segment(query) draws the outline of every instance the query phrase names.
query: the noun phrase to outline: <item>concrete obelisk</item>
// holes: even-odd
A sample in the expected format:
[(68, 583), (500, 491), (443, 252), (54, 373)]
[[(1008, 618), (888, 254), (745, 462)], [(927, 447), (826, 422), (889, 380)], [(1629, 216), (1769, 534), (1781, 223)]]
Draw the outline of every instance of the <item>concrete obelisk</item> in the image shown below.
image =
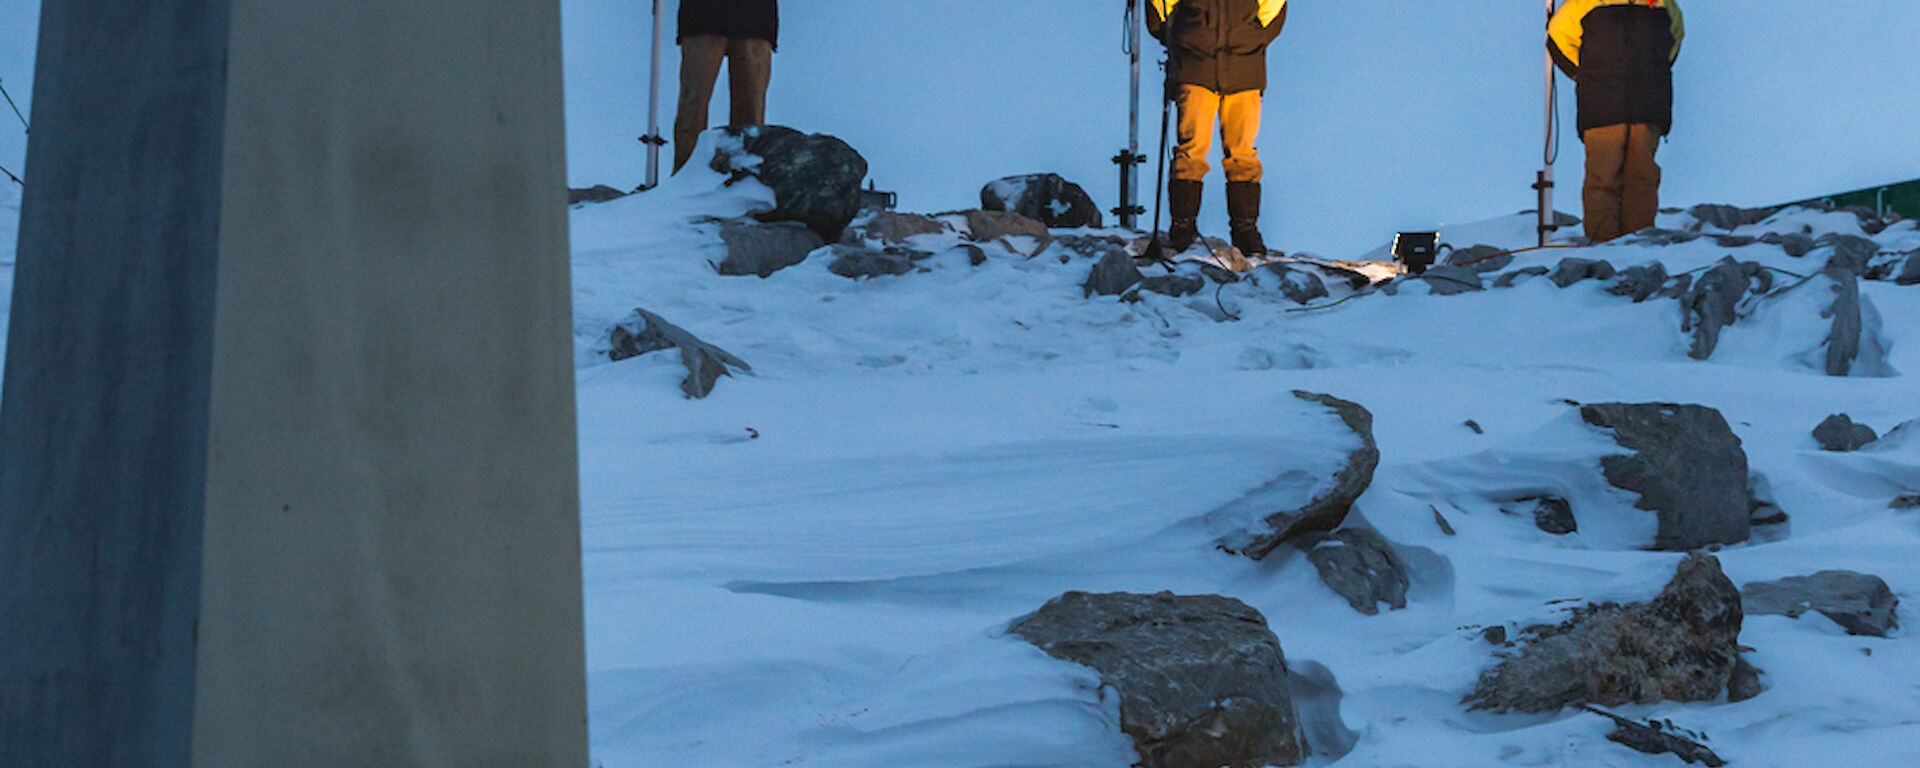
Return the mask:
[(0, 764), (9, 767), (585, 766), (587, 761), (558, 0), (44, 0), (0, 430)]

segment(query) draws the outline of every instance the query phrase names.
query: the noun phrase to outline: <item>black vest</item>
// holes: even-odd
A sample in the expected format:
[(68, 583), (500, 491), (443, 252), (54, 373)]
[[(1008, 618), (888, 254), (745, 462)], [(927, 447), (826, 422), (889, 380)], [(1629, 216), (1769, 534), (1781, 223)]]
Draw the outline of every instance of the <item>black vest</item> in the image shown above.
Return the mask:
[(767, 40), (777, 47), (778, 25), (777, 0), (682, 0), (679, 11), (676, 44), (689, 35), (716, 35), (730, 38)]
[(1579, 130), (1618, 124), (1652, 124), (1667, 132), (1672, 122), (1672, 56), (1675, 44), (1671, 18), (1666, 10), (1638, 5), (1599, 6), (1584, 17), (1577, 86)]

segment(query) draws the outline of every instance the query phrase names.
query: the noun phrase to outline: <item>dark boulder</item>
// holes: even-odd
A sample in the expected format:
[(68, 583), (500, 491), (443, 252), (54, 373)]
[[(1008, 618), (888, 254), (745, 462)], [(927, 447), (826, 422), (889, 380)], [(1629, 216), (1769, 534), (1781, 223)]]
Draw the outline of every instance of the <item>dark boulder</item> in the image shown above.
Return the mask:
[(748, 218), (722, 221), (721, 235), (727, 249), (727, 255), (716, 267), (721, 275), (753, 275), (764, 278), (779, 270), (801, 263), (810, 253), (824, 245), (819, 235), (799, 222), (761, 223)]
[(691, 399), (703, 398), (710, 394), (720, 376), (731, 376), (730, 368), (752, 371), (748, 364), (722, 349), (699, 339), (689, 332), (644, 309), (636, 308), (632, 317), (610, 329), (608, 341), (610, 360), (617, 361), (660, 350), (678, 348), (688, 373), (681, 386), (684, 394)]
[(1700, 360), (1709, 359), (1718, 342), (1720, 331), (1737, 321), (1739, 302), (1751, 290), (1766, 291), (1771, 289), (1771, 273), (1766, 271), (1758, 263), (1737, 261), (1727, 256), (1693, 283), (1687, 293), (1680, 299), (1683, 312), (1682, 330), (1693, 334), (1688, 356)]
[(1607, 289), (1610, 294), (1628, 297), (1635, 303), (1640, 303), (1657, 294), (1665, 287), (1669, 279), (1668, 273), (1663, 264), (1657, 261), (1648, 265), (1628, 267), (1620, 272), (1615, 280)]
[(1549, 713), (1568, 706), (1650, 704), (1666, 701), (1711, 701), (1726, 690), (1739, 660), (1738, 637), (1743, 619), (1741, 596), (1713, 556), (1695, 552), (1681, 562), (1673, 578), (1653, 601), (1626, 605), (1592, 604), (1574, 610), (1571, 618), (1557, 625), (1536, 625), (1521, 631), (1516, 649), (1499, 651), (1499, 661), (1481, 674), (1472, 692), (1464, 700), (1472, 709)]
[(1531, 514), (1537, 528), (1545, 532), (1554, 535), (1567, 535), (1577, 532), (1578, 528), (1570, 503), (1566, 499), (1555, 497), (1536, 498)]
[(847, 224), (862, 210), (861, 184), (868, 170), (866, 159), (840, 139), (822, 134), (809, 135), (781, 125), (731, 126), (723, 130), (740, 141), (740, 152), (722, 151), (716, 154), (710, 167), (735, 179), (753, 177), (774, 191), (775, 208), (756, 215), (763, 221), (799, 221), (815, 231), (826, 242), (838, 242)]
[(567, 201), (569, 206), (587, 203), (599, 203), (621, 198), (629, 194), (618, 189), (603, 184), (587, 188), (569, 188)]
[(1510, 250), (1483, 244), (1451, 251), (1444, 261), (1444, 265), (1468, 268), (1476, 272), (1496, 272), (1509, 266), (1517, 256)]
[(1263, 559), (1281, 544), (1310, 533), (1334, 531), (1344, 522), (1354, 503), (1369, 488), (1380, 459), (1380, 454), (1372, 432), (1372, 414), (1358, 404), (1327, 395), (1296, 390), (1292, 393), (1298, 398), (1326, 406), (1336, 414), (1344, 424), (1361, 438), (1362, 445), (1333, 476), (1332, 483), (1299, 508), (1274, 511), (1263, 518), (1258, 529), (1237, 534), (1233, 539), (1219, 542), (1222, 549), (1256, 559)]
[(1041, 222), (1047, 226), (1062, 228), (1099, 227), (1103, 224), (1100, 210), (1083, 188), (1052, 172), (1002, 178), (986, 185), (980, 192), (982, 208), (989, 211), (1011, 211)]
[(1701, 204), (1689, 209), (1688, 213), (1703, 225), (1730, 231), (1746, 225), (1762, 222), (1773, 215), (1777, 210), (1772, 208), (1744, 209), (1729, 205)]
[(1896, 284), (1906, 286), (1920, 284), (1920, 249), (1906, 254), (1903, 266), (1895, 279)]
[(1814, 428), (1812, 435), (1824, 451), (1847, 452), (1857, 450), (1877, 440), (1879, 436), (1871, 427), (1853, 422), (1846, 413), (1831, 415)]
[(1494, 288), (1510, 288), (1523, 278), (1529, 278), (1545, 276), (1551, 272), (1548, 268), (1539, 266), (1531, 266), (1501, 274), (1494, 282)]
[(1828, 376), (1847, 376), (1853, 372), (1862, 355), (1862, 346), (1865, 321), (1862, 310), (1859, 282), (1870, 254), (1849, 253), (1837, 250), (1821, 273), (1831, 281), (1835, 299), (1822, 314), (1832, 320), (1825, 346), (1824, 370)]
[(1440, 265), (1429, 268), (1420, 278), (1427, 284), (1432, 295), (1453, 295), (1485, 290), (1479, 273), (1468, 267), (1448, 265)]
[(878, 249), (840, 244), (832, 247), (834, 259), (827, 267), (833, 274), (852, 279), (902, 275), (912, 272), (917, 268), (916, 262), (929, 254), (894, 246)]
[(1083, 297), (1090, 297), (1094, 295), (1109, 296), (1120, 296), (1145, 279), (1130, 255), (1122, 251), (1107, 254), (1094, 265), (1087, 279), (1083, 284)]
[[(1410, 581), (1408, 566), (1388, 540), (1371, 528), (1349, 526), (1324, 537), (1317, 537), (1307, 551), (1307, 557), (1316, 568), (1323, 583), (1346, 600), (1356, 610), (1367, 615), (1379, 614), (1378, 604), (1385, 603), (1393, 610), (1405, 609)], [(1309, 539), (1301, 538), (1302, 545)]]
[(1636, 507), (1654, 512), (1659, 520), (1653, 550), (1685, 551), (1715, 544), (1731, 544), (1746, 541), (1751, 533), (1752, 494), (1749, 488), (1748, 462), (1740, 441), (1717, 410), (1701, 405), (1604, 403), (1581, 405), (1581, 417), (1589, 424), (1612, 431), (1615, 442), (1632, 453), (1602, 457), (1601, 466), (1608, 484), (1640, 495)]
[(1837, 623), (1852, 635), (1886, 637), (1889, 631), (1898, 627), (1897, 608), (1899, 601), (1885, 582), (1877, 576), (1842, 570), (1826, 570), (1807, 576), (1785, 578), (1777, 581), (1748, 583), (1742, 593), (1746, 615), (1780, 615), (1796, 618), (1809, 611), (1818, 612)]
[(1140, 768), (1254, 768), (1303, 764), (1309, 751), (1288, 684), (1288, 671), (1281, 646), (1260, 612), (1237, 600), (1215, 595), (1189, 596), (1067, 592), (1012, 625), (1008, 630), (1055, 658), (1089, 667), (1119, 693), (1121, 729), (1134, 740)]
[(1760, 242), (1779, 246), (1789, 257), (1800, 258), (1817, 248), (1814, 238), (1804, 233), (1766, 233), (1759, 238)]
[(1565, 288), (1575, 283), (1589, 279), (1600, 280), (1608, 280), (1616, 275), (1615, 269), (1607, 260), (1570, 257), (1561, 260), (1549, 277), (1558, 287)]

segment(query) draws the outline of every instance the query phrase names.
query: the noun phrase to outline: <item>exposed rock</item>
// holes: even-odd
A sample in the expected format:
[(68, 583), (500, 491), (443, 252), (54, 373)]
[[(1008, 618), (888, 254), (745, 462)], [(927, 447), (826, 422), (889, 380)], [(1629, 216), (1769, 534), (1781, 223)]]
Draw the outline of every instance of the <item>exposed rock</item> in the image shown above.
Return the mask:
[(1052, 241), (1052, 236), (1041, 222), (1015, 212), (975, 210), (968, 210), (957, 214), (964, 217), (968, 237), (977, 242), (988, 242), (1011, 236), (1031, 236), (1049, 245)]
[(931, 216), (881, 210), (873, 212), (865, 221), (850, 231), (860, 239), (876, 239), (888, 244), (903, 244), (914, 236), (943, 233), (951, 230), (948, 225)]
[(1761, 677), (1763, 671), (1752, 665), (1743, 655), (1736, 660), (1736, 664), (1728, 683), (1727, 695), (1729, 703), (1736, 703), (1754, 698), (1764, 692), (1764, 686)]
[(777, 271), (803, 262), (810, 253), (824, 245), (819, 235), (806, 226), (797, 222), (760, 223), (750, 219), (734, 219), (722, 221), (720, 233), (727, 247), (727, 255), (717, 267), (721, 275), (753, 275), (764, 278)]
[[(1582, 706), (1585, 710), (1614, 720), (1616, 729), (1607, 736), (1609, 740), (1646, 754), (1672, 754), (1689, 764), (1699, 762), (1711, 768), (1725, 766), (1726, 762), (1706, 746), (1678, 733), (1671, 723), (1651, 720), (1641, 723), (1589, 706)], [(1700, 734), (1687, 732), (1687, 736), (1702, 738)]]
[(1724, 230), (1733, 230), (1746, 225), (1762, 222), (1774, 214), (1776, 209), (1767, 208), (1753, 209), (1742, 209), (1731, 205), (1701, 204), (1689, 209), (1688, 214), (1703, 224)]
[(1146, 276), (1140, 283), (1142, 290), (1175, 297), (1182, 297), (1197, 294), (1206, 288), (1207, 280), (1200, 275), (1180, 274)]
[(1830, 259), (1822, 274), (1833, 281), (1834, 300), (1821, 316), (1831, 319), (1831, 327), (1825, 345), (1825, 373), (1830, 376), (1849, 376), (1862, 354), (1863, 319), (1859, 282), (1870, 254), (1849, 253), (1837, 251)]
[(1611, 279), (1616, 273), (1615, 268), (1605, 260), (1570, 257), (1561, 260), (1549, 277), (1558, 287), (1565, 288), (1577, 282), (1589, 279), (1604, 280)]
[(633, 317), (614, 326), (609, 333), (609, 358), (617, 361), (668, 348), (678, 348), (689, 374), (680, 387), (689, 399), (705, 398), (711, 392), (720, 376), (731, 376), (729, 367), (751, 372), (748, 364), (717, 346), (706, 343), (685, 330), (644, 309), (635, 308)]
[(956, 250), (965, 253), (971, 266), (981, 266), (988, 260), (985, 251), (977, 245), (970, 243), (963, 243), (951, 250)]
[(585, 203), (600, 203), (624, 197), (627, 193), (607, 185), (602, 184), (587, 188), (569, 188), (567, 200), (569, 206)]
[(1907, 510), (1920, 509), (1920, 494), (1906, 494), (1899, 496), (1889, 503), (1889, 508), (1897, 510)]
[(843, 229), (862, 209), (861, 183), (867, 174), (866, 159), (840, 139), (822, 134), (809, 135), (784, 126), (754, 125), (724, 128), (729, 135), (740, 139), (740, 152), (718, 151), (710, 167), (735, 179), (752, 176), (774, 191), (775, 208), (757, 215), (763, 221), (799, 221), (815, 231), (826, 242), (839, 242)]
[(1823, 450), (1835, 452), (1847, 452), (1857, 450), (1877, 440), (1879, 436), (1871, 427), (1853, 422), (1847, 414), (1842, 413), (1831, 415), (1814, 428), (1812, 434)]
[(1760, 242), (1777, 245), (1790, 257), (1799, 258), (1804, 256), (1816, 248), (1815, 240), (1811, 236), (1801, 233), (1768, 233), (1760, 236)]
[(1750, 538), (1752, 498), (1748, 486), (1748, 462), (1740, 441), (1717, 410), (1700, 405), (1603, 403), (1581, 405), (1581, 415), (1587, 423), (1613, 431), (1615, 442), (1634, 453), (1601, 457), (1602, 468), (1608, 484), (1639, 494), (1637, 507), (1655, 512), (1659, 520), (1654, 549), (1684, 551), (1716, 544), (1734, 544)]
[(1494, 272), (1505, 268), (1511, 264), (1516, 257), (1510, 250), (1483, 244), (1452, 251), (1444, 261), (1444, 265), (1463, 267), (1479, 272)]
[(1747, 615), (1783, 615), (1794, 619), (1809, 611), (1817, 611), (1841, 626), (1851, 635), (1886, 637), (1889, 631), (1898, 627), (1897, 613), (1898, 599), (1880, 577), (1844, 570), (1826, 570), (1809, 576), (1791, 577), (1776, 581), (1750, 583), (1745, 586), (1742, 597)]
[(1420, 278), (1429, 285), (1430, 292), (1434, 295), (1451, 295), (1485, 290), (1479, 273), (1468, 267), (1445, 265), (1430, 267)]
[(1254, 768), (1301, 765), (1309, 752), (1288, 684), (1288, 671), (1280, 644), (1258, 611), (1237, 600), (1214, 595), (1178, 596), (1164, 592), (1152, 595), (1067, 592), (1014, 624), (1009, 630), (1054, 657), (1091, 668), (1120, 695), (1121, 730), (1133, 739), (1141, 768)]
[(1481, 435), (1485, 434), (1484, 430), (1476, 421), (1469, 419), (1463, 422), (1463, 426), (1465, 426), (1471, 430), (1477, 435)]
[(1131, 257), (1123, 251), (1108, 254), (1095, 264), (1083, 286), (1083, 297), (1090, 297), (1094, 295), (1115, 296), (1122, 294), (1145, 279)]
[(1291, 267), (1283, 262), (1271, 262), (1258, 268), (1251, 274), (1256, 285), (1275, 283), (1283, 296), (1297, 304), (1305, 305), (1314, 300), (1329, 296), (1329, 292), (1322, 278), (1312, 271)]
[(1683, 319), (1682, 330), (1694, 334), (1688, 356), (1700, 360), (1708, 359), (1716, 347), (1721, 329), (1731, 325), (1738, 319), (1737, 309), (1742, 298), (1757, 282), (1762, 292), (1771, 288), (1770, 274), (1755, 262), (1739, 262), (1727, 256), (1696, 281), (1682, 299)]
[(1407, 565), (1385, 538), (1371, 528), (1349, 526), (1317, 540), (1307, 552), (1307, 557), (1316, 568), (1323, 583), (1349, 602), (1354, 609), (1364, 614), (1375, 615), (1379, 613), (1378, 603), (1385, 603), (1393, 610), (1405, 609), (1410, 581)]
[(1437, 508), (1430, 506), (1432, 512), (1436, 523), (1444, 535), (1451, 537), (1457, 535), (1455, 529), (1451, 526), (1449, 522)]
[(1249, 540), (1245, 544), (1221, 542), (1223, 549), (1261, 560), (1281, 544), (1308, 533), (1333, 531), (1344, 521), (1353, 504), (1370, 486), (1380, 455), (1372, 433), (1372, 414), (1360, 405), (1327, 395), (1294, 390), (1293, 394), (1298, 398), (1324, 405), (1335, 411), (1346, 426), (1360, 436), (1362, 445), (1335, 474), (1332, 485), (1300, 508), (1273, 512), (1262, 521), (1265, 530), (1251, 531)]
[(1669, 276), (1663, 264), (1656, 261), (1648, 265), (1628, 267), (1620, 272), (1615, 280), (1607, 289), (1610, 294), (1630, 297), (1634, 303), (1641, 303), (1661, 291), (1669, 281)]
[(1829, 268), (1836, 267), (1834, 260), (1840, 260), (1839, 267), (1860, 274), (1866, 272), (1866, 266), (1880, 250), (1878, 243), (1872, 240), (1858, 236), (1835, 233), (1828, 233), (1815, 240), (1816, 248), (1831, 247), (1834, 252), (1829, 262)]
[(1494, 286), (1498, 288), (1506, 288), (1511, 287), (1522, 278), (1538, 277), (1547, 275), (1551, 272), (1547, 267), (1533, 266), (1504, 273), (1494, 280)]
[(1907, 253), (1904, 265), (1895, 279), (1896, 284), (1906, 286), (1920, 284), (1920, 250)]
[(1474, 689), (1464, 700), (1474, 709), (1547, 713), (1569, 706), (1651, 704), (1663, 701), (1710, 701), (1727, 688), (1739, 656), (1738, 637), (1743, 617), (1740, 594), (1712, 556), (1695, 552), (1681, 562), (1672, 580), (1650, 603), (1589, 605), (1575, 610), (1572, 617), (1561, 624), (1532, 626), (1522, 632), (1517, 649), (1500, 653), (1500, 662), (1482, 673)]
[(1116, 254), (1131, 257), (1125, 240), (1116, 236), (1082, 235), (1062, 235), (1053, 240), (1064, 252), (1063, 263), (1073, 256), (1098, 260)]
[(1670, 230), (1651, 227), (1628, 235), (1623, 239), (1630, 244), (1661, 247), (1687, 243), (1700, 239), (1704, 236), (1698, 232)]
[(896, 246), (890, 246), (881, 250), (858, 246), (837, 244), (832, 247), (834, 258), (827, 269), (834, 274), (852, 279), (901, 275), (909, 273), (916, 269), (916, 261), (929, 255)]
[(1555, 535), (1565, 535), (1577, 532), (1577, 522), (1572, 512), (1571, 505), (1566, 499), (1555, 497), (1534, 498), (1535, 505), (1532, 511), (1532, 516), (1537, 527), (1544, 532)]
[(1724, 248), (1739, 248), (1748, 246), (1758, 242), (1758, 238), (1753, 236), (1739, 235), (1712, 235), (1715, 244)]
[(1101, 212), (1084, 189), (1056, 174), (1046, 173), (1008, 177), (989, 183), (981, 191), (982, 208), (988, 211), (1014, 211), (1051, 227), (1072, 228), (1102, 226)]

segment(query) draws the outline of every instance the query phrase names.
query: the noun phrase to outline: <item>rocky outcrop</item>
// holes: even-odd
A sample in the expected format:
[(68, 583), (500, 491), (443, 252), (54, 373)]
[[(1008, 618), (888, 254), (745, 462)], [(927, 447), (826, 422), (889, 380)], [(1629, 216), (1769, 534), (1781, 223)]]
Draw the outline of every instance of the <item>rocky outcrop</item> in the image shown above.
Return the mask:
[(1494, 288), (1508, 288), (1515, 285), (1524, 278), (1546, 276), (1551, 272), (1548, 268), (1540, 266), (1531, 266), (1503, 273), (1494, 280)]
[(882, 210), (874, 212), (867, 218), (847, 231), (855, 240), (877, 240), (890, 245), (904, 245), (910, 238), (921, 235), (937, 234), (952, 231), (948, 225), (931, 216)]
[(1831, 414), (1813, 429), (1812, 434), (1823, 450), (1834, 452), (1847, 452), (1857, 450), (1877, 440), (1878, 436), (1871, 427), (1853, 422), (1847, 414)]
[(1716, 699), (1727, 687), (1739, 659), (1738, 637), (1743, 619), (1740, 594), (1711, 555), (1689, 554), (1661, 593), (1648, 603), (1590, 605), (1574, 610), (1571, 619), (1556, 625), (1538, 625), (1522, 630), (1515, 649), (1502, 651), (1498, 663), (1483, 672), (1465, 702), (1475, 709), (1545, 713), (1571, 706), (1649, 704), (1665, 701), (1706, 701)]
[(1101, 227), (1102, 223), (1101, 211), (1082, 187), (1056, 174), (1044, 173), (1002, 178), (986, 185), (980, 192), (982, 209), (989, 211), (1012, 211), (1038, 221), (1051, 228)]
[(1683, 312), (1682, 330), (1693, 334), (1688, 356), (1698, 360), (1708, 359), (1716, 348), (1721, 330), (1738, 320), (1738, 307), (1741, 300), (1750, 290), (1766, 291), (1771, 289), (1771, 274), (1754, 262), (1739, 262), (1727, 256), (1691, 285), (1690, 290), (1680, 299)]
[(1898, 627), (1897, 608), (1899, 601), (1885, 582), (1877, 576), (1842, 570), (1826, 570), (1807, 576), (1791, 577), (1775, 581), (1748, 583), (1742, 591), (1745, 613), (1749, 615), (1780, 615), (1796, 618), (1810, 611), (1818, 612), (1841, 626), (1851, 635), (1886, 637), (1889, 631)]
[(1468, 267), (1449, 265), (1438, 265), (1430, 268), (1419, 277), (1427, 284), (1432, 295), (1452, 295), (1485, 290), (1479, 273)]
[(1759, 223), (1774, 215), (1776, 208), (1742, 209), (1732, 205), (1702, 204), (1689, 208), (1688, 213), (1702, 225), (1730, 231), (1746, 225)]
[(880, 249), (851, 245), (839, 244), (832, 247), (834, 258), (827, 268), (834, 274), (852, 279), (903, 275), (914, 271), (917, 267), (916, 262), (931, 255), (926, 253), (897, 246), (888, 246)]
[(1033, 237), (1040, 241), (1043, 249), (1053, 241), (1045, 225), (1039, 221), (1016, 212), (1000, 211), (970, 210), (957, 213), (963, 218), (968, 238), (977, 242), (993, 242), (1007, 237), (1022, 236)]
[(1273, 285), (1289, 300), (1301, 306), (1330, 295), (1324, 280), (1314, 272), (1290, 266), (1284, 262), (1271, 262), (1259, 267), (1251, 273), (1250, 277), (1255, 285)]
[(1120, 695), (1121, 728), (1135, 743), (1140, 768), (1254, 768), (1301, 765), (1309, 752), (1288, 685), (1288, 672), (1281, 645), (1258, 611), (1237, 600), (1214, 595), (1189, 596), (1067, 592), (1012, 625), (1009, 631), (1054, 657), (1091, 668)]
[[(1379, 604), (1384, 603), (1392, 610), (1405, 609), (1410, 581), (1408, 566), (1385, 538), (1374, 529), (1362, 527), (1347, 527), (1323, 537), (1312, 537), (1313, 543), (1307, 547), (1307, 557), (1317, 570), (1323, 583), (1346, 600), (1355, 610), (1367, 615), (1379, 614)], [(1302, 537), (1301, 544), (1306, 545), (1308, 538)]]
[(806, 225), (827, 242), (838, 242), (847, 224), (862, 210), (861, 184), (868, 170), (865, 159), (840, 139), (822, 134), (808, 135), (788, 127), (772, 125), (730, 126), (724, 130), (739, 141), (739, 151), (721, 150), (713, 159), (711, 169), (736, 179), (754, 177), (773, 191), (776, 203), (772, 210), (755, 215), (763, 221), (796, 221)]
[(1123, 251), (1106, 254), (1095, 264), (1083, 286), (1083, 297), (1120, 295), (1142, 282), (1145, 278), (1132, 259)]
[(1444, 266), (1455, 266), (1467, 268), (1477, 272), (1496, 272), (1512, 264), (1516, 256), (1511, 250), (1483, 244), (1451, 251), (1443, 262)]
[(1265, 516), (1258, 530), (1245, 532), (1247, 540), (1220, 541), (1222, 549), (1256, 559), (1263, 559), (1281, 544), (1310, 533), (1334, 531), (1345, 520), (1354, 503), (1370, 486), (1380, 455), (1372, 433), (1372, 414), (1360, 405), (1331, 396), (1295, 390), (1293, 394), (1300, 399), (1326, 406), (1335, 412), (1346, 426), (1361, 438), (1362, 444), (1336, 473), (1331, 486), (1319, 492), (1300, 508), (1275, 511)]
[(722, 221), (720, 234), (726, 245), (727, 255), (716, 267), (721, 275), (752, 275), (765, 278), (777, 271), (803, 262), (810, 253), (824, 245), (819, 235), (799, 222), (761, 223), (748, 218)]
[(1615, 277), (1616, 271), (1612, 264), (1605, 260), (1570, 257), (1560, 260), (1548, 278), (1562, 289), (1575, 283), (1590, 279), (1599, 280), (1607, 280)]
[(1670, 279), (1664, 264), (1656, 261), (1644, 266), (1633, 266), (1620, 271), (1615, 280), (1607, 289), (1610, 294), (1631, 298), (1634, 303), (1641, 303), (1661, 292)]
[(1609, 484), (1639, 494), (1638, 507), (1655, 512), (1659, 519), (1654, 549), (1684, 551), (1712, 545), (1744, 542), (1750, 537), (1752, 505), (1747, 458), (1740, 441), (1717, 410), (1701, 405), (1604, 403), (1581, 405), (1581, 417), (1589, 424), (1612, 431), (1616, 443), (1632, 453), (1601, 457), (1602, 469)]
[(633, 316), (612, 328), (607, 341), (610, 360), (617, 361), (664, 349), (678, 348), (688, 373), (681, 386), (686, 396), (692, 399), (703, 398), (710, 394), (720, 376), (731, 376), (730, 368), (745, 371), (752, 371), (748, 364), (717, 346), (706, 343), (687, 331), (644, 309), (635, 308)]
[(629, 194), (618, 189), (603, 184), (587, 188), (569, 188), (567, 200), (569, 206), (587, 203), (599, 203), (621, 198)]

